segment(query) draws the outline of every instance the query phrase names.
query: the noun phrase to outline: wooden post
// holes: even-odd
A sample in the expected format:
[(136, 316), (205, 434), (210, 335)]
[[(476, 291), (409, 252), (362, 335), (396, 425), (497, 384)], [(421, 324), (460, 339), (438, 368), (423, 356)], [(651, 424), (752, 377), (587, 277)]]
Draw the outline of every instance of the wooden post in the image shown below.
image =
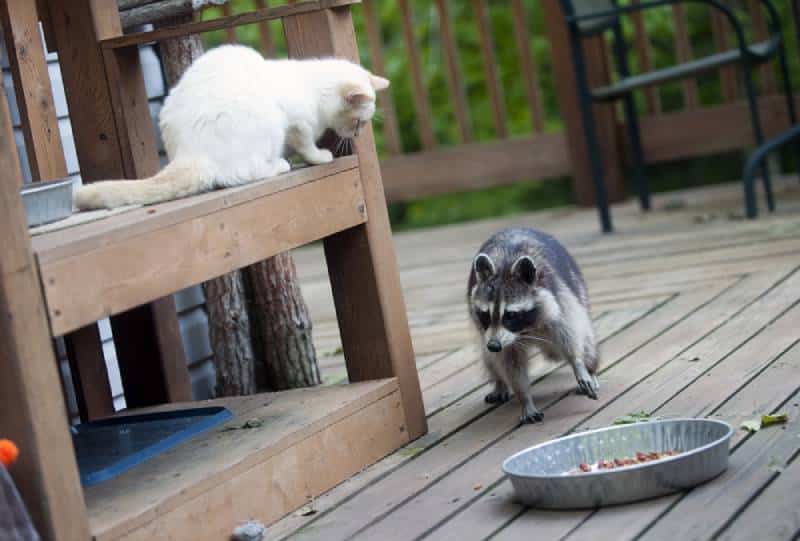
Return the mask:
[[(154, 133), (140, 70), (138, 52), (121, 51), (124, 63), (112, 65), (113, 73), (109, 74), (97, 40), (122, 34), (116, 0), (82, 0), (66, 3), (55, 0), (47, 0), (52, 27), (58, 47), (66, 96), (73, 121), (73, 133), (84, 182), (107, 179), (134, 178), (154, 173), (159, 166)], [(111, 323), (128, 406), (137, 407), (172, 401), (191, 401), (191, 389), (173, 297), (168, 297), (111, 318)], [(117, 80), (108, 82), (107, 75)]]
[[(64, 178), (68, 175), (58, 124), (45, 54), (40, 36), (38, 22), (40, 18), (36, 4), (27, 0), (8, 0), (0, 4), (0, 15), (14, 82), (28, 161), (34, 181)], [(100, 336), (96, 325), (90, 325), (64, 337), (76, 392), (80, 419), (89, 420), (109, 415), (114, 412), (112, 392), (108, 381)]]
[(0, 395), (4, 404), (0, 409), (0, 434), (15, 441), (21, 450), (20, 460), (10, 470), (40, 534), (45, 540), (83, 541), (90, 538), (89, 527), (64, 405), (39, 277), (31, 249), (23, 206), (18, 190), (22, 180), (5, 93), (0, 87), (0, 168), (12, 181), (0, 183), (0, 246), (4, 247), (0, 261)]
[[(582, 123), (568, 29), (558, 0), (543, 0), (544, 11), (551, 48), (551, 56), (562, 116), (564, 120), (572, 164), (575, 195), (578, 205), (589, 206), (594, 205), (594, 190), (590, 171), (589, 154)], [(626, 198), (624, 177), (619, 144), (615, 111), (613, 105), (594, 105), (595, 121), (605, 172), (605, 179), (609, 202), (617, 202)], [(608, 58), (602, 38), (584, 39), (584, 51), (590, 84), (594, 86), (608, 84), (610, 80)]]
[[(353, 382), (394, 376), (398, 377), (409, 438), (414, 439), (428, 431), (393, 244), (372, 129), (369, 125), (354, 143), (359, 158), (368, 222), (325, 239), (325, 250), (349, 377)], [(358, 62), (358, 52), (349, 8), (344, 7), (287, 17), (283, 21), (289, 55), (296, 58), (332, 55)]]

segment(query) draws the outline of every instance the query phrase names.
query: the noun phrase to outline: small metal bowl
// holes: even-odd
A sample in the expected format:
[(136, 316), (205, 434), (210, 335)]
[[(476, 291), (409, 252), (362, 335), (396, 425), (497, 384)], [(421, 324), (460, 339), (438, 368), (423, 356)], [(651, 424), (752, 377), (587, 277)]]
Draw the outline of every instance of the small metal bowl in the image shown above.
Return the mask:
[[(609, 427), (571, 435), (531, 447), (513, 455), (504, 461), (502, 468), (511, 480), (518, 500), (525, 505), (547, 509), (583, 509), (631, 502), (664, 495), (691, 488), (721, 474), (728, 467), (729, 443), (734, 429), (725, 422), (707, 419), (672, 419)], [(578, 467), (580, 463), (595, 464), (601, 460), (635, 456), (636, 452), (661, 452), (678, 449), (681, 454), (654, 461), (607, 470), (570, 474), (564, 474)]]
[(69, 217), (72, 213), (72, 179), (59, 180), (35, 183), (24, 186), (21, 190), (22, 197), (26, 211), (28, 226), (32, 227), (57, 221)]

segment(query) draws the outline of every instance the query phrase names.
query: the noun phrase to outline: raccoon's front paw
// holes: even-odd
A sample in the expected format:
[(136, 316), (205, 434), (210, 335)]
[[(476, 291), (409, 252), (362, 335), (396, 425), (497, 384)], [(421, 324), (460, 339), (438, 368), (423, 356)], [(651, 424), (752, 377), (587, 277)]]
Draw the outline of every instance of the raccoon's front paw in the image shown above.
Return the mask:
[(524, 407), (520, 419), (520, 424), (531, 424), (543, 421), (543, 413), (534, 406), (530, 405), (531, 406)]
[(485, 402), (489, 404), (504, 403), (509, 401), (511, 397), (510, 393), (508, 391), (500, 390), (495, 390), (485, 395)]
[(586, 396), (594, 400), (598, 399), (599, 384), (596, 376), (592, 375), (587, 379), (579, 379), (578, 382), (577, 394)]

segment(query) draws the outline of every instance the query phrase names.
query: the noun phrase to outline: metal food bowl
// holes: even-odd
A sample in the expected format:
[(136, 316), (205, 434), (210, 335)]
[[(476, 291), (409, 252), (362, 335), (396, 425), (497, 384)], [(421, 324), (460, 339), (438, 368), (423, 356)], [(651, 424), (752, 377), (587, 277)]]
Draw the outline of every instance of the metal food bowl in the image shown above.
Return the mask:
[[(664, 495), (691, 488), (721, 474), (728, 467), (729, 443), (734, 429), (725, 422), (707, 419), (672, 419), (616, 426), (579, 433), (531, 447), (508, 458), (501, 466), (512, 482), (518, 501), (529, 506), (547, 509), (582, 509), (631, 502)], [(680, 454), (658, 460), (606, 470), (568, 474), (582, 463), (595, 464), (599, 461), (635, 456), (637, 452), (662, 452), (679, 449)]]
[(28, 226), (32, 227), (57, 221), (69, 217), (72, 213), (72, 179), (59, 180), (35, 183), (24, 186), (21, 191), (27, 217)]

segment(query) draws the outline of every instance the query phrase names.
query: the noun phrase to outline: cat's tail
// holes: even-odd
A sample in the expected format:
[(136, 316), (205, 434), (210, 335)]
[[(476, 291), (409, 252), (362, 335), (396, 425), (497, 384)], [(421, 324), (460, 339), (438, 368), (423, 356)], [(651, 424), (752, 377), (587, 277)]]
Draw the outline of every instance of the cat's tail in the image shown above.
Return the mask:
[(105, 208), (110, 209), (128, 205), (147, 205), (181, 198), (207, 191), (213, 187), (213, 175), (202, 161), (176, 159), (172, 161), (152, 177), (136, 180), (117, 180), (96, 182), (79, 187), (74, 193), (74, 205), (80, 210), (101, 209)]

